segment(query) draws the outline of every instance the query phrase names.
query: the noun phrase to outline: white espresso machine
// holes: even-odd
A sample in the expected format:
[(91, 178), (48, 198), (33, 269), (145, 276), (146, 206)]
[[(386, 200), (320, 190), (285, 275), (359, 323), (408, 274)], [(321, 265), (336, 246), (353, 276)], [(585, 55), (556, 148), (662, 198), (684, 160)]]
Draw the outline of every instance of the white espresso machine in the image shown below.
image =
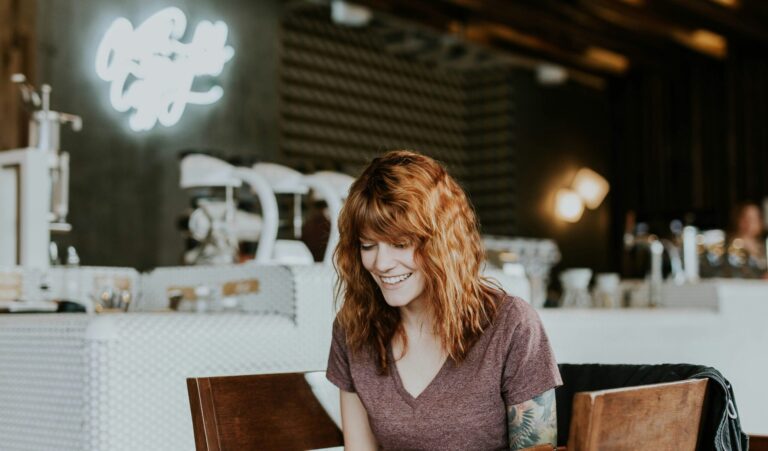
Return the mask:
[(80, 116), (50, 110), (51, 87), (43, 84), (38, 94), (22, 74), (14, 74), (11, 80), (20, 87), (25, 104), (32, 108), (29, 129), (29, 147), (4, 151), (0, 151), (0, 266), (22, 266), (44, 268), (50, 265), (51, 232), (68, 232), (72, 227), (67, 223), (69, 175), (69, 154), (60, 150), (60, 125), (69, 123), (74, 131), (78, 131), (83, 127)]

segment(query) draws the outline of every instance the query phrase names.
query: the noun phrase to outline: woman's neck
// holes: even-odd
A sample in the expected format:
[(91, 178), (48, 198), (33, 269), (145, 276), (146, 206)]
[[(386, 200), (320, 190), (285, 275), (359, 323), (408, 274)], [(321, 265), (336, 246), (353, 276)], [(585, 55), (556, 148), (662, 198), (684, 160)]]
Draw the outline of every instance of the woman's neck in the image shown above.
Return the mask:
[[(403, 337), (397, 336), (393, 337), (393, 351), (397, 359), (403, 358), (407, 349), (415, 350), (416, 353), (421, 353), (431, 349), (436, 350), (443, 358), (446, 354), (440, 343), (440, 339), (434, 333), (433, 329), (434, 319), (430, 310), (426, 304), (420, 301), (415, 300), (405, 306), (400, 307), (400, 314), (404, 335)], [(406, 347), (405, 342), (408, 343)]]
[(433, 320), (432, 319), (432, 315), (425, 303), (421, 298), (417, 298), (408, 304), (399, 308), (402, 324), (406, 332), (409, 336), (415, 333), (420, 334), (426, 332), (431, 333)]

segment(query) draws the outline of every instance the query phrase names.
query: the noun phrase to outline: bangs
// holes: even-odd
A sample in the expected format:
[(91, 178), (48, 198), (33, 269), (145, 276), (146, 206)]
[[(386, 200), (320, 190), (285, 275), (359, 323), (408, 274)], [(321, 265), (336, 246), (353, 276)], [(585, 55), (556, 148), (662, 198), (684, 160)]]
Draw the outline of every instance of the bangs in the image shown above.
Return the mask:
[(355, 209), (355, 214), (352, 219), (351, 231), (357, 235), (354, 239), (363, 238), (375, 241), (391, 242), (393, 239), (414, 242), (418, 241), (419, 236), (410, 216), (405, 209), (385, 202), (377, 198), (361, 199), (360, 208)]

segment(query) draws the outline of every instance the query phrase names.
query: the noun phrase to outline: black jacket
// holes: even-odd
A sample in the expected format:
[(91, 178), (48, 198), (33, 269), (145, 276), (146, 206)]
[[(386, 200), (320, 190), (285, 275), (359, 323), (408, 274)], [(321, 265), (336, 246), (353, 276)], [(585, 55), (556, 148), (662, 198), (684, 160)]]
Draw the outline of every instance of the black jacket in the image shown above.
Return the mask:
[(702, 427), (697, 447), (698, 451), (748, 451), (748, 436), (742, 432), (734, 395), (730, 384), (717, 369), (704, 366), (684, 364), (640, 365), (572, 364), (561, 364), (559, 367), (564, 385), (556, 389), (556, 395), (558, 422), (558, 445), (566, 445), (569, 429), (573, 398), (575, 392), (600, 390), (677, 381), (695, 378), (709, 378), (706, 410), (702, 419)]

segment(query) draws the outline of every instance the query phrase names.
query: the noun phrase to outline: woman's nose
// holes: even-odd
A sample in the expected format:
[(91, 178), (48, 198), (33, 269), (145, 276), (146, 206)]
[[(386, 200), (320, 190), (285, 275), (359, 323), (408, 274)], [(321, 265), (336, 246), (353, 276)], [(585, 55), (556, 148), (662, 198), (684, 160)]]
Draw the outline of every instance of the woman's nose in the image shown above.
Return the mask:
[(375, 270), (379, 273), (385, 273), (394, 268), (396, 264), (393, 257), (391, 250), (388, 245), (384, 243), (380, 243), (377, 248), (376, 258), (374, 262), (374, 266)]

